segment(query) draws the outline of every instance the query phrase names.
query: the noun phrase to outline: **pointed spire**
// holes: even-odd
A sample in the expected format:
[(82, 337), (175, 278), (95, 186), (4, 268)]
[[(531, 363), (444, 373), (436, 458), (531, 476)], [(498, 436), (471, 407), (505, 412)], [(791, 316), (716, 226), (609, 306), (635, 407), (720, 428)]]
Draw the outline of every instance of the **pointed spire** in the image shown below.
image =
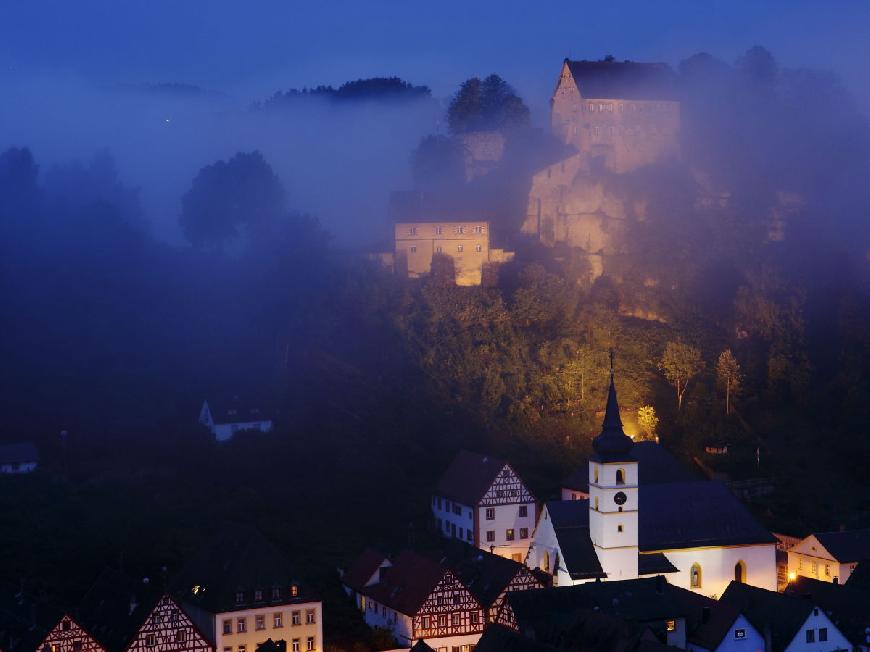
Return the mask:
[(627, 456), (634, 443), (624, 432), (619, 410), (614, 378), (614, 354), (611, 348), (610, 355), (610, 380), (604, 418), (601, 433), (593, 439), (593, 447), (598, 457), (610, 459)]

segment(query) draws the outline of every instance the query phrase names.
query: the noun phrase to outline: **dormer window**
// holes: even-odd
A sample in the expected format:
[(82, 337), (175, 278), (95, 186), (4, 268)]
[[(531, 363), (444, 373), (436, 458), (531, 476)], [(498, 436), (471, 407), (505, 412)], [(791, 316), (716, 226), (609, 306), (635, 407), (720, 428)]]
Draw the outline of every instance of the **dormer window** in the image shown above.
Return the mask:
[(293, 598), (298, 596), (298, 586), (294, 584), (295, 585), (291, 585), (290, 590), (290, 594)]
[(244, 603), (244, 592), (238, 591), (240, 592), (236, 592), (235, 601), (236, 599), (236, 604), (240, 604)]
[(281, 595), (281, 591), (280, 587), (273, 587), (271, 592), (272, 598), (273, 600), (277, 600), (280, 599)]
[(258, 602), (263, 600), (263, 594), (262, 590), (258, 589), (254, 591), (254, 601)]

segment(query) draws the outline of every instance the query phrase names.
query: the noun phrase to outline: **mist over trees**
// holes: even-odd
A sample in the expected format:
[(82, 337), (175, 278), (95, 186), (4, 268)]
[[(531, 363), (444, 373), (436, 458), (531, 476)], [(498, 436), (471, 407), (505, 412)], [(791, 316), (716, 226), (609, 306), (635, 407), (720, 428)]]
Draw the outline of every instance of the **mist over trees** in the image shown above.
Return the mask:
[[(232, 147), (176, 174), (183, 198), (171, 211), (194, 246), (166, 244), (143, 225), (142, 188), (131, 187), (105, 151), (86, 162), (44, 166), (25, 145), (0, 152), (0, 360), (0, 406), (7, 418), (4, 440), (35, 438), (45, 453), (44, 500), (27, 485), (0, 498), (11, 538), (0, 541), (0, 579), (16, 581), (9, 568), (25, 569), (68, 596), (122, 548), (127, 565), (143, 575), (176, 563), (229, 512), (302, 555), (341, 601), (333, 570), (343, 557), (368, 545), (371, 531), (424, 537), (428, 487), (459, 446), (511, 456), (543, 498), (582, 461), (599, 426), (609, 377), (608, 350), (615, 350), (616, 382), (627, 430), (641, 437), (656, 438), (690, 464), (711, 440), (730, 442), (725, 470), (735, 477), (771, 477), (777, 490), (754, 508), (784, 531), (866, 523), (868, 500), (865, 477), (870, 416), (870, 303), (866, 254), (870, 128), (835, 78), (817, 72), (787, 69), (755, 48), (732, 65), (706, 55), (691, 56), (678, 67), (684, 137), (682, 160), (621, 175), (597, 173), (606, 191), (644, 208), (643, 219), (629, 219), (604, 275), (592, 281), (586, 253), (521, 237), (531, 175), (565, 156), (564, 148), (543, 129), (531, 128), (523, 102), (501, 79), (465, 82), (445, 114), (452, 133), (410, 138), (399, 159), (414, 184), (454, 209), (493, 219), (494, 238), (513, 247), (517, 258), (482, 288), (456, 288), (450, 258), (436, 258), (431, 279), (403, 279), (336, 245), (335, 234), (303, 210), (299, 182), (267, 149)], [(194, 423), (203, 398), (228, 392), (260, 397), (276, 407), (276, 432), (217, 446)], [(503, 159), (485, 176), (467, 182), (457, 138), (470, 129), (507, 129)], [(80, 539), (102, 543), (61, 578), (49, 578), (52, 564), (63, 565), (79, 542), (64, 536), (54, 551), (20, 545), (25, 540), (56, 542), (56, 514), (75, 514)], [(129, 522), (133, 512), (152, 525), (148, 541)], [(371, 162), (364, 158), (348, 168), (365, 179)], [(345, 192), (340, 171), (322, 193)], [(360, 488), (376, 510), (359, 509)], [(389, 141), (381, 131), (356, 135)], [(844, 497), (844, 481), (858, 488)], [(303, 495), (306, 509), (290, 509)]]

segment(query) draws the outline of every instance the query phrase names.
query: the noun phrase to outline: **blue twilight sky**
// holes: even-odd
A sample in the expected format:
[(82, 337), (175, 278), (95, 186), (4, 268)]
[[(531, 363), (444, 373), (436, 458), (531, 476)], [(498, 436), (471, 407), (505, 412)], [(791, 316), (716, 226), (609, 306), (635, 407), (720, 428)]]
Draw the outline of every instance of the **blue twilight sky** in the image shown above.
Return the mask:
[(553, 81), (555, 64), (564, 56), (597, 58), (610, 52), (619, 58), (676, 61), (702, 49), (728, 60), (754, 44), (764, 44), (786, 65), (808, 65), (836, 69), (867, 105), (867, 91), (862, 88), (870, 39), (870, 1), (671, 0), (548, 1), (512, 0), (305, 2), (290, 0), (0, 0), (0, 70), (22, 74), (70, 74), (91, 80), (135, 82), (177, 81), (197, 84), (232, 92), (261, 95), (280, 87), (339, 82), (360, 76), (397, 74), (415, 82), (429, 84), (438, 96), (450, 94), (457, 82), (470, 75), (498, 71), (526, 93), (546, 93)]

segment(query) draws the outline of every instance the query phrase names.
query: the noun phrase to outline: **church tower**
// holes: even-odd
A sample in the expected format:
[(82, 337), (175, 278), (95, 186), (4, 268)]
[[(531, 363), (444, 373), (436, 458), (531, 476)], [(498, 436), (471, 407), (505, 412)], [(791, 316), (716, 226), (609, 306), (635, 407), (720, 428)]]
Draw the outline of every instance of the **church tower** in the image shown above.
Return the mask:
[(589, 460), (589, 517), (590, 537), (601, 565), (609, 581), (638, 578), (638, 463), (632, 454), (633, 442), (623, 431), (614, 383), (612, 356), (611, 357), (611, 374), (605, 414), (601, 432), (593, 441), (594, 453)]

